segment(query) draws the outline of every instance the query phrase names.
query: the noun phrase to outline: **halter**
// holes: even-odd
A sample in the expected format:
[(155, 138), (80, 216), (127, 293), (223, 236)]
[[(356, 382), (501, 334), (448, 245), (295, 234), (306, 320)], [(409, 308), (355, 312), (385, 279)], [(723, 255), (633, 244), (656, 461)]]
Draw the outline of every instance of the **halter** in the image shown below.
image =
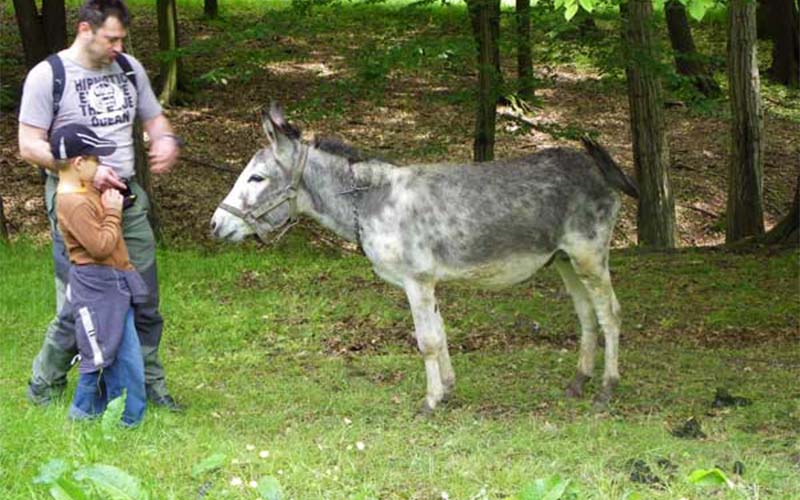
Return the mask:
[[(223, 202), (219, 204), (219, 208), (243, 220), (254, 229), (259, 238), (263, 241), (267, 241), (266, 235), (277, 230), (282, 229), (276, 240), (283, 236), (291, 227), (297, 223), (297, 198), (298, 190), (307, 162), (309, 146), (301, 144), (301, 151), (297, 164), (291, 169), (292, 175), (291, 183), (282, 189), (283, 193), (274, 201), (268, 200), (247, 210), (243, 210)], [(286, 220), (279, 225), (273, 226), (269, 221), (260, 219), (287, 202), (289, 214)], [(276, 162), (285, 169), (276, 156)]]

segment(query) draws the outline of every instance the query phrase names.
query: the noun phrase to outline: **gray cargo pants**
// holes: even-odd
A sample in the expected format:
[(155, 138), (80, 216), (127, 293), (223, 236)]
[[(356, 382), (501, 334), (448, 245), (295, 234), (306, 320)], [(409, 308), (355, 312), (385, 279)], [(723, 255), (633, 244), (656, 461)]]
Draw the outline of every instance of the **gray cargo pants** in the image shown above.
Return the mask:
[[(149, 200), (145, 192), (135, 181), (131, 181), (130, 188), (138, 196), (133, 206), (125, 210), (123, 216), (123, 234), (132, 263), (141, 274), (150, 291), (148, 301), (136, 307), (135, 324), (141, 345), (145, 369), (145, 382), (151, 395), (159, 397), (167, 394), (164, 369), (159, 359), (158, 350), (162, 334), (163, 320), (158, 310), (159, 297), (155, 255), (155, 239), (148, 220)], [(57, 312), (47, 329), (41, 350), (33, 361), (31, 382), (38, 385), (54, 395), (63, 391), (71, 361), (77, 353), (77, 348), (71, 306), (64, 297), (70, 265), (62, 236), (58, 228), (55, 209), (56, 178), (48, 175), (45, 187), (45, 199), (51, 231), (55, 269)]]

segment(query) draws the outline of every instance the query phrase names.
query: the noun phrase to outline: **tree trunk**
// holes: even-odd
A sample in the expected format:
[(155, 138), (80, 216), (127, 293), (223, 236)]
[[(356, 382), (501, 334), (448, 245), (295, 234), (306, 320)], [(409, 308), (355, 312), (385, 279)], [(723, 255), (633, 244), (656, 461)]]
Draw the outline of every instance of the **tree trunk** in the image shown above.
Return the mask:
[(29, 70), (48, 55), (48, 48), (47, 39), (45, 35), (43, 18), (39, 13), (36, 4), (34, 0), (14, 0), (15, 14), (24, 52), (26, 66)]
[(8, 242), (8, 234), (7, 225), (4, 213), (4, 207), (2, 195), (0, 195), (0, 243)]
[(640, 189), (637, 218), (639, 244), (662, 248), (675, 248), (676, 232), (674, 199), (670, 185), (669, 156), (663, 113), (662, 87), (658, 75), (658, 65), (657, 42), (652, 28), (653, 16), (651, 0), (630, 0), (627, 4), (625, 26), (628, 55), (626, 71), (634, 158), (637, 178)]
[(771, 0), (768, 15), (773, 43), (772, 58), (772, 65), (768, 72), (771, 80), (789, 86), (797, 87), (800, 83), (800, 16), (794, 0)]
[(218, 14), (218, 0), (204, 0), (204, 16), (207, 18), (213, 19), (217, 18)]
[(759, 235), (764, 233), (763, 208), (763, 144), (762, 138), (763, 118), (760, 97), (760, 86), (757, 60), (755, 4), (747, 0), (731, 0), (728, 9), (728, 62), (730, 97), (732, 120), (732, 148), (729, 166), (726, 243), (732, 243), (745, 237)]
[(534, 85), (532, 69), (531, 43), (530, 36), (530, 0), (516, 0), (517, 67), (518, 73), (518, 92), (520, 97), (524, 99), (531, 99), (534, 95)]
[(794, 198), (790, 211), (779, 223), (763, 236), (763, 242), (767, 244), (783, 244), (800, 245), (800, 176), (798, 176)]
[(182, 65), (180, 59), (174, 55), (178, 47), (178, 33), (177, 10), (175, 0), (157, 0), (158, 27), (159, 33), (159, 48), (163, 56), (160, 66), (159, 85), (159, 100), (164, 106), (174, 103), (178, 89), (181, 84)]
[(67, 47), (66, 14), (64, 0), (43, 0), (42, 5), (42, 11), (43, 25), (48, 51), (48, 53), (55, 53)]
[[(148, 218), (157, 243), (162, 241), (162, 234), (160, 220), (160, 209), (158, 201), (154, 196), (152, 184), (152, 177), (147, 160), (147, 151), (144, 145), (143, 129), (140, 118), (137, 118), (134, 123), (133, 128), (135, 172), (137, 181), (146, 193), (149, 199), (150, 209), (148, 214)], [(126, 46), (126, 51), (134, 55), (133, 39), (132, 30), (129, 30)]]
[(770, 24), (770, 18), (769, 14), (770, 6), (770, 2), (775, 0), (757, 0), (757, 11), (756, 15), (757, 19), (757, 38), (760, 40), (768, 40), (772, 38), (772, 30)]
[(477, 46), (479, 77), (479, 94), (474, 145), (474, 160), (478, 162), (492, 160), (494, 156), (495, 126), (496, 120), (496, 107), (499, 84), (499, 47), (498, 43), (500, 4), (499, 0), (468, 0), (468, 9)]
[(697, 52), (685, 8), (678, 0), (670, 0), (667, 4), (665, 10), (669, 36), (674, 53), (677, 72), (692, 79), (696, 88), (706, 96), (714, 96), (720, 94), (720, 88)]
[(146, 192), (150, 202), (150, 209), (148, 214), (148, 218), (157, 242), (161, 242), (162, 238), (162, 234), (160, 220), (160, 211), (159, 204), (155, 201), (152, 185), (152, 177), (147, 160), (147, 151), (144, 146), (143, 131), (141, 120), (137, 119), (134, 123), (134, 127), (133, 131), (134, 137), (135, 165), (135, 176), (138, 183)]

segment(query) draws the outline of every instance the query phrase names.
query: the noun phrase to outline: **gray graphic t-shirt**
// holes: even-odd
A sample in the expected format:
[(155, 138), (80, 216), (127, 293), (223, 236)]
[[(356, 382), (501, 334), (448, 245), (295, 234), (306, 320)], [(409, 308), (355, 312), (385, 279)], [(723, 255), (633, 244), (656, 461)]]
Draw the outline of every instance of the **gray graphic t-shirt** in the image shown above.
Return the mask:
[(163, 112), (153, 92), (144, 69), (140, 62), (126, 53), (136, 77), (137, 86), (128, 80), (122, 69), (116, 62), (97, 70), (85, 68), (69, 58), (65, 49), (59, 53), (65, 69), (65, 86), (58, 114), (53, 124), (53, 74), (49, 63), (42, 61), (29, 72), (25, 82), (20, 110), (19, 121), (27, 125), (47, 130), (55, 129), (68, 123), (79, 123), (91, 128), (98, 136), (115, 142), (118, 148), (112, 155), (100, 158), (102, 163), (111, 167), (121, 178), (131, 178), (134, 174), (134, 148), (132, 130), (134, 119), (137, 115), (144, 121), (150, 120)]

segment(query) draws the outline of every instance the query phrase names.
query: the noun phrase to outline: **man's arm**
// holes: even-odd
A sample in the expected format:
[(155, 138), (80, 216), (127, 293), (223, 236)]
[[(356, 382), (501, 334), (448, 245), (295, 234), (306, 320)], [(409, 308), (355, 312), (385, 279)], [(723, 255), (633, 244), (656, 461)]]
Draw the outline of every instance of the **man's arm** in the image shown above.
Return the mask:
[(55, 164), (48, 139), (47, 131), (43, 129), (21, 123), (19, 123), (18, 138), (20, 155), (22, 159), (37, 166), (56, 172)]
[(143, 122), (143, 127), (150, 138), (151, 143), (149, 153), (151, 171), (156, 174), (167, 173), (176, 162), (178, 158), (180, 150), (180, 140), (173, 132), (169, 122), (162, 113), (149, 120)]

